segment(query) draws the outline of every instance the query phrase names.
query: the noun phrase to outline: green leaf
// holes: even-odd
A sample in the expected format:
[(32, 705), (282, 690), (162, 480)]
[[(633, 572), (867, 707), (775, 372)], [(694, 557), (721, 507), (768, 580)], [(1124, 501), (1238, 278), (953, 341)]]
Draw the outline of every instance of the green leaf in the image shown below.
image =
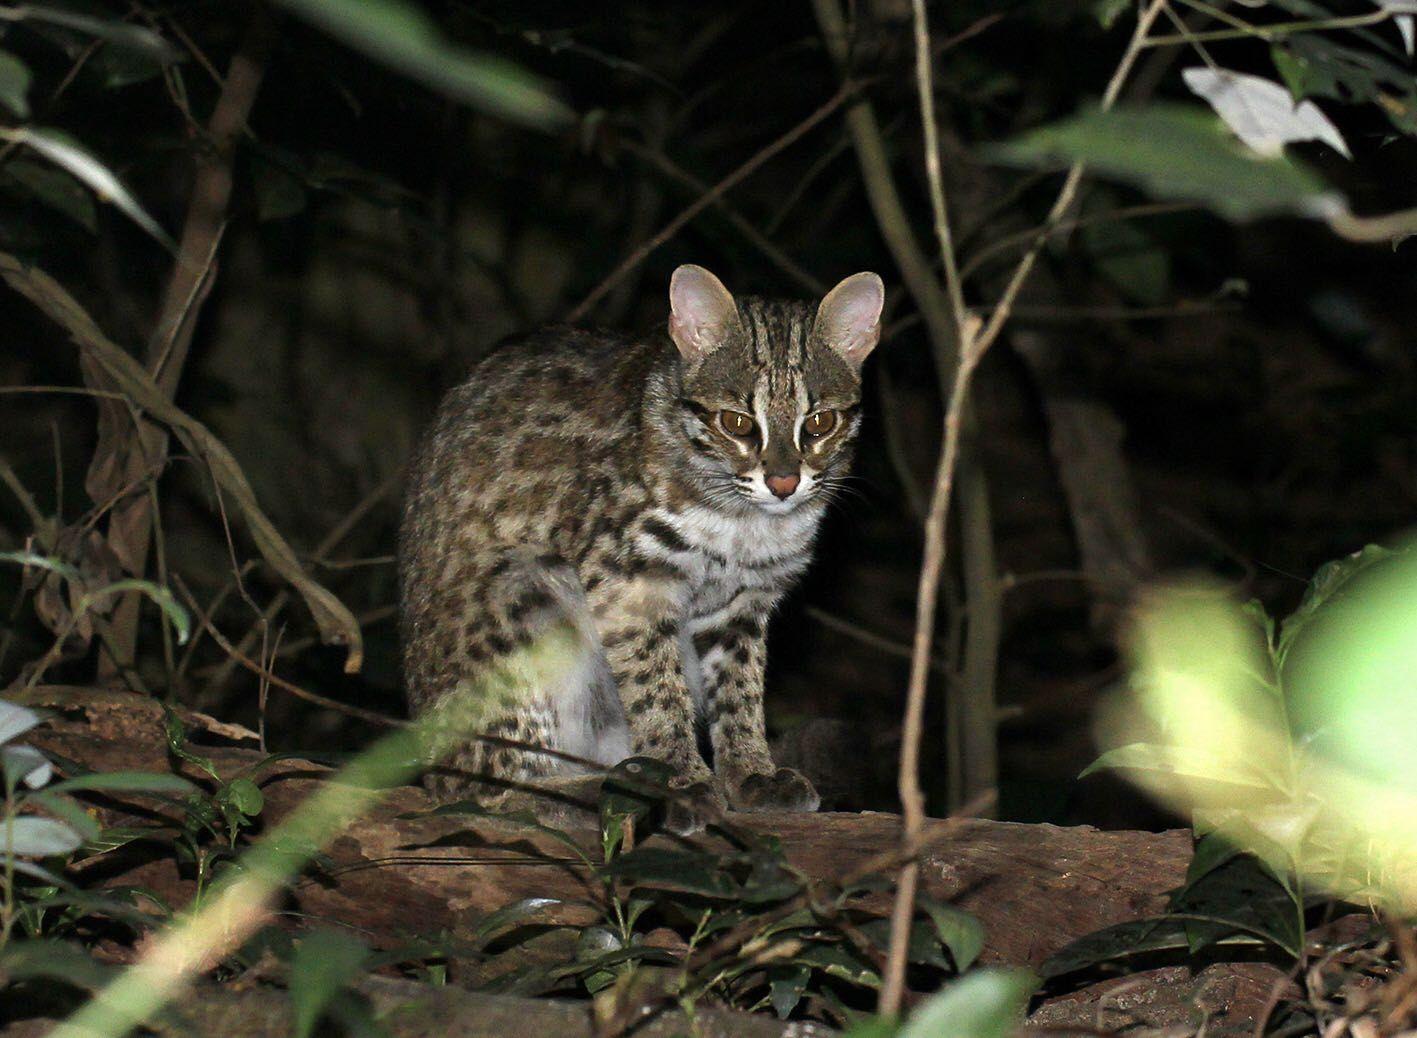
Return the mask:
[(177, 713), (164, 703), (164, 731), (169, 752), (178, 758), (194, 765), (219, 782), (221, 778), (210, 760), (186, 749), (186, 734), (185, 727)]
[(293, 1013), (295, 1038), (309, 1038), (325, 1009), (339, 992), (360, 975), (369, 951), (362, 943), (345, 933), (327, 929), (311, 931), (298, 943), (290, 967), (289, 990)]
[(1082, 161), (1090, 171), (1134, 184), (1155, 195), (1196, 201), (1235, 221), (1282, 214), (1321, 217), (1341, 203), (1313, 173), (1283, 157), (1257, 158), (1236, 143), (1217, 117), (1196, 108), (1174, 104), (1154, 104), (1140, 109), (1088, 110), (1066, 120), (1033, 130), (1014, 141), (989, 149), (994, 160), (1012, 165), (1047, 168)]
[(564, 903), (558, 898), (528, 897), (504, 906), (492, 912), (478, 921), (471, 934), (481, 943), (486, 943), (508, 926), (522, 921), (538, 914), (546, 909)]
[(715, 855), (696, 851), (684, 851), (658, 847), (638, 847), (604, 866), (600, 871), (604, 875), (624, 879), (636, 884), (668, 888), (716, 897), (725, 897), (735, 894), (739, 886), (719, 868), (719, 860)]
[(27, 567), (35, 567), (48, 570), (59, 574), (67, 580), (75, 581), (79, 579), (78, 571), (60, 559), (41, 555), (27, 551), (0, 551), (0, 561), (8, 561)]
[(98, 17), (70, 7), (31, 2), (14, 8), (10, 20), (26, 20), (45, 23), (73, 30), (129, 50), (141, 53), (160, 63), (171, 63), (182, 58), (183, 54), (154, 30), (114, 18)]
[(1183, 920), (1189, 950), (1194, 954), (1222, 940), (1239, 936), (1270, 943), (1296, 958), (1301, 953), (1303, 938), (1300, 908), (1292, 892), (1287, 890), (1248, 855), (1239, 855), (1212, 869), (1176, 894), (1170, 907), (1171, 917)]
[(1029, 998), (1038, 986), (1038, 978), (1026, 970), (982, 969), (951, 982), (915, 1010), (898, 1032), (898, 1038), (1004, 1038), (1014, 1033), (1022, 1021)]
[(1104, 928), (1075, 940), (1048, 958), (1040, 968), (1043, 978), (1050, 979), (1122, 959), (1132, 955), (1164, 950), (1187, 950), (1189, 946), (1184, 920), (1163, 917), (1130, 921)]
[(193, 792), (197, 789), (190, 781), (177, 775), (136, 771), (93, 772), (61, 781), (47, 788), (48, 793), (68, 793), (89, 790), (115, 792), (152, 792), (185, 795)]
[(1342, 558), (1330, 561), (1319, 568), (1309, 582), (1298, 607), (1282, 621), (1276, 654), (1281, 667), (1289, 650), (1307, 622), (1315, 616), (1321, 608), (1341, 594), (1346, 583), (1372, 566), (1393, 556), (1393, 549), (1370, 543), (1358, 551)]
[(1373, 49), (1352, 47), (1320, 33), (1299, 33), (1287, 37), (1283, 44), (1273, 49), (1271, 55), (1290, 92), (1298, 96), (1319, 96), (1352, 103), (1374, 103), (1396, 128), (1407, 134), (1417, 133), (1417, 81), (1408, 69), (1383, 57)]
[(880, 975), (856, 954), (839, 944), (820, 942), (814, 942), (805, 946), (793, 957), (795, 962), (809, 966), (830, 976), (860, 986), (879, 988), (881, 983)]
[(1094, 0), (1092, 11), (1104, 30), (1110, 30), (1121, 16), (1133, 7), (1133, 0)]
[(1199, 780), (1223, 786), (1238, 786), (1250, 789), (1272, 791), (1274, 786), (1258, 775), (1237, 772), (1232, 758), (1222, 754), (1210, 754), (1204, 748), (1195, 746), (1176, 746), (1148, 743), (1132, 743), (1106, 751), (1078, 776), (1083, 778), (1104, 769), (1134, 769)]
[(92, 189), (101, 201), (112, 204), (150, 235), (172, 252), (176, 251), (175, 243), (141, 205), (110, 169), (70, 137), (58, 131), (33, 127), (24, 127), (13, 130), (0, 130), (0, 138), (25, 144), (37, 153), (65, 170)]
[(250, 779), (238, 778), (228, 783), (218, 795), (218, 799), (246, 816), (258, 816), (264, 806), (264, 798), (260, 789)]
[(0, 955), (0, 969), (10, 982), (40, 978), (58, 979), (84, 989), (95, 990), (104, 986), (116, 972), (115, 968), (95, 961), (82, 948), (70, 943), (44, 938), (12, 942)]
[(916, 902), (929, 916), (934, 925), (935, 934), (949, 951), (955, 969), (962, 974), (975, 962), (983, 950), (985, 935), (983, 927), (973, 915), (961, 909), (937, 901), (927, 896), (920, 896)]
[(87, 594), (91, 600), (132, 591), (142, 593), (161, 609), (176, 633), (179, 644), (185, 645), (190, 636), (191, 625), (187, 611), (176, 600), (169, 589), (150, 581), (138, 579), (121, 579)]
[(100, 833), (99, 823), (79, 804), (66, 796), (55, 796), (55, 786), (46, 790), (30, 794), (26, 798), (26, 803), (38, 806), (57, 817), (77, 832), (86, 842), (95, 839)]
[(535, 128), (552, 129), (569, 123), (574, 115), (553, 93), (545, 81), (502, 58), (459, 48), (443, 39), (434, 22), (418, 7), (400, 0), (279, 0), (284, 6), (352, 47), (438, 91), (492, 113)]
[(772, 966), (767, 972), (769, 984), (769, 998), (774, 1011), (780, 1019), (786, 1019), (798, 1005), (811, 978), (811, 969), (804, 965)]
[(92, 234), (97, 232), (97, 211), (92, 194), (78, 180), (62, 169), (25, 157), (14, 157), (0, 168), (0, 182), (16, 187), (25, 194), (46, 205), (77, 223)]
[(27, 95), (32, 76), (28, 67), (18, 58), (8, 51), (0, 50), (0, 103), (10, 110), (17, 118), (24, 119), (29, 117), (29, 107)]

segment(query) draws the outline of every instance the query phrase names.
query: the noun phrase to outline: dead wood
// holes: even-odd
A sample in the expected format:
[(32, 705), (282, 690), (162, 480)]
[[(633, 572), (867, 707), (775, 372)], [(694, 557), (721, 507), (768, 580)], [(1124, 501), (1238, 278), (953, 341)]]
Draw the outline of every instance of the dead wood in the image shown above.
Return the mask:
[[(1108, 925), (1159, 913), (1167, 892), (1182, 882), (1191, 851), (1188, 833), (1103, 832), (1092, 828), (930, 819), (925, 826), (921, 889), (973, 912), (986, 929), (985, 962), (1035, 966), (1072, 940)], [(483, 914), (529, 896), (596, 900), (600, 893), (583, 864), (557, 842), (515, 825), (465, 816), (406, 818), (431, 806), (421, 788), (393, 789), (375, 813), (353, 824), (328, 850), (333, 865), (327, 876), (303, 881), (292, 893), (291, 909), (358, 927), (376, 944), (392, 945), (415, 933), (466, 932)], [(166, 770), (169, 766), (157, 702), (137, 695), (51, 686), (33, 689), (28, 701), (57, 709), (60, 715), (34, 735), (36, 746), (96, 770), (131, 769)], [(894, 814), (734, 815), (731, 821), (746, 830), (778, 836), (788, 859), (807, 875), (830, 880), (844, 875), (899, 843), (901, 821)], [(262, 772), (266, 825), (280, 820), (329, 776), (329, 769), (307, 761), (285, 760)], [(110, 882), (142, 882), (180, 905), (190, 896), (190, 886), (166, 857), (125, 866), (99, 858), (87, 867)], [(232, 741), (239, 728), (209, 725), (197, 714), (188, 717), (201, 749), (226, 776), (261, 759), (252, 741)], [(563, 909), (564, 921), (589, 922), (595, 910), (584, 906)], [(586, 832), (582, 847), (595, 860), (596, 834)]]

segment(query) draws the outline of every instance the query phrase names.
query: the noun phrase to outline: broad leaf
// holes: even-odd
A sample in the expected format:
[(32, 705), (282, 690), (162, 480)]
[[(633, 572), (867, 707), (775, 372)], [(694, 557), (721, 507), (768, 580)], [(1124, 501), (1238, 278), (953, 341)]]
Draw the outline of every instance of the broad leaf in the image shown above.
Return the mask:
[(283, 5), (347, 44), (445, 94), (514, 121), (539, 128), (554, 128), (570, 122), (573, 114), (544, 81), (503, 58), (462, 49), (446, 41), (431, 18), (418, 7), (403, 0), (279, 0)]
[(1219, 121), (1190, 107), (1156, 103), (1141, 109), (1092, 110), (1038, 129), (990, 150), (994, 160), (1010, 164), (1044, 168), (1082, 161), (1091, 171), (1134, 184), (1158, 196), (1191, 200), (1205, 204), (1223, 216), (1238, 221), (1279, 214), (1324, 216), (1341, 203), (1314, 174), (1282, 157), (1261, 159), (1237, 146)]
[(33, 857), (45, 857), (68, 854), (79, 847), (84, 839), (70, 826), (58, 820), (34, 816), (21, 816), (0, 824), (0, 851), (10, 854)]
[(1252, 790), (1273, 791), (1273, 785), (1257, 774), (1238, 772), (1234, 758), (1224, 754), (1212, 754), (1197, 746), (1177, 746), (1147, 743), (1134, 743), (1108, 750), (1101, 755), (1078, 776), (1082, 778), (1105, 769), (1132, 769), (1170, 776), (1213, 783), (1220, 787), (1237, 786)]
[(769, 999), (774, 1011), (780, 1019), (786, 1019), (800, 1002), (811, 976), (811, 969), (803, 965), (774, 966), (768, 970), (769, 992)]
[(61, 781), (49, 787), (47, 791), (51, 793), (69, 793), (82, 791), (131, 792), (149, 792), (177, 794), (190, 794), (197, 789), (189, 780), (176, 775), (151, 772), (125, 771), (90, 773)]
[(82, 948), (70, 943), (44, 938), (13, 942), (0, 953), (0, 969), (10, 982), (38, 978), (54, 978), (88, 990), (98, 989), (107, 983), (116, 971), (113, 967), (95, 961)]
[(290, 968), (289, 990), (293, 1013), (295, 1038), (308, 1038), (326, 1008), (338, 993), (359, 976), (369, 951), (363, 944), (345, 933), (326, 929), (311, 931), (298, 943)]
[(1026, 970), (981, 969), (950, 983), (914, 1010), (898, 1032), (898, 1038), (1005, 1038), (1017, 1030), (1022, 1021), (1029, 998), (1038, 986), (1038, 978)]

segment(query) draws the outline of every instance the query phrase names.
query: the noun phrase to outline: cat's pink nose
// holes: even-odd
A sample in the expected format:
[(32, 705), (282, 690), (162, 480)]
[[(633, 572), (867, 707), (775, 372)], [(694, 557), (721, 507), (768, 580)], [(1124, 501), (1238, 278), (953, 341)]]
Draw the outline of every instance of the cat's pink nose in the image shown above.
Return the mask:
[(784, 500), (791, 496), (797, 488), (800, 482), (800, 475), (770, 475), (765, 478), (765, 482), (769, 490), (777, 497)]

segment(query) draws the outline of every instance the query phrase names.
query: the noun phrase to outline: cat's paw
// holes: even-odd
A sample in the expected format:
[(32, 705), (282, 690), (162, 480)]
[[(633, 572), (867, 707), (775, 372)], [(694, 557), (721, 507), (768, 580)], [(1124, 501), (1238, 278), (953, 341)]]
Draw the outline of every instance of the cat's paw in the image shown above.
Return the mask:
[(702, 831), (708, 824), (721, 818), (728, 806), (714, 781), (690, 781), (682, 785), (678, 782), (672, 783), (676, 793), (666, 802), (663, 827), (667, 831), (683, 837)]
[(798, 771), (784, 767), (770, 773), (750, 774), (735, 785), (729, 802), (735, 810), (745, 812), (783, 811), (815, 812), (820, 805), (820, 797), (809, 780)]

